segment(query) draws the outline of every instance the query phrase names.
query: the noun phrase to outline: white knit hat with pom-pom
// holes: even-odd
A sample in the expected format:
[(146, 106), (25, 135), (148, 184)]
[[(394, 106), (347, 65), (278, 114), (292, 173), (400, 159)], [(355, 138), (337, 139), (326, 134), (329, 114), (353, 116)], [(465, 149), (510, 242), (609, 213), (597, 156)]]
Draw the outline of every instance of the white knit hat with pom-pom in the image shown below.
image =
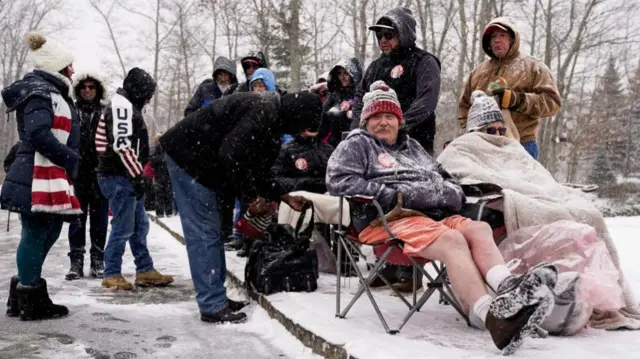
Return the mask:
[(370, 85), (370, 92), (366, 93), (363, 98), (363, 107), (360, 119), (360, 127), (364, 129), (369, 118), (380, 113), (393, 113), (399, 120), (401, 125), (404, 123), (403, 114), (396, 92), (392, 89), (382, 80), (379, 80)]
[(467, 133), (481, 129), (489, 124), (497, 121), (504, 122), (503, 114), (494, 98), (489, 96), (484, 92), (480, 90), (475, 90), (471, 96), (471, 106), (468, 113), (467, 122)]
[(48, 41), (42, 34), (36, 32), (32, 32), (26, 35), (25, 39), (29, 47), (29, 56), (35, 68), (41, 70), (53, 73), (57, 73), (73, 63), (74, 59), (72, 54), (64, 49)]

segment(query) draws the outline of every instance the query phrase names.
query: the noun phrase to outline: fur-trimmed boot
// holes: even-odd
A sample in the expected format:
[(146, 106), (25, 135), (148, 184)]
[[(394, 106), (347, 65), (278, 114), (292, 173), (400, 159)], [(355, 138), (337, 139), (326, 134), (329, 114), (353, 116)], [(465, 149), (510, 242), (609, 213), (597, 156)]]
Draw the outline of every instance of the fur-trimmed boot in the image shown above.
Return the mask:
[(51, 319), (60, 318), (66, 316), (69, 312), (67, 307), (53, 304), (49, 296), (47, 288), (47, 284), (45, 280), (41, 279), (39, 284), (35, 286), (25, 286), (21, 284), (17, 284), (17, 292), (19, 301), (20, 313), (19, 312), (20, 319), (25, 321)]
[(9, 295), (7, 302), (7, 308), (6, 315), (10, 317), (18, 317), (20, 313), (20, 310), (18, 296), (16, 288), (19, 282), (18, 277), (16, 276), (11, 277)]
[(583, 303), (578, 302), (577, 298), (576, 287), (577, 283), (580, 278), (580, 273), (576, 272), (565, 272), (559, 274), (557, 283), (554, 292), (554, 305), (550, 314), (541, 325), (541, 328), (553, 335), (558, 335), (563, 336), (576, 334), (586, 326), (590, 318), (591, 312)]
[(514, 279), (502, 282), (498, 290), (498, 294), (492, 301), (485, 325), (491, 335), (495, 345), (502, 351), (503, 355), (513, 354), (521, 345), (524, 339), (529, 336), (536, 336), (545, 331), (539, 327), (551, 312), (554, 304), (554, 290), (558, 276), (556, 266), (542, 263), (532, 268), (525, 274)]

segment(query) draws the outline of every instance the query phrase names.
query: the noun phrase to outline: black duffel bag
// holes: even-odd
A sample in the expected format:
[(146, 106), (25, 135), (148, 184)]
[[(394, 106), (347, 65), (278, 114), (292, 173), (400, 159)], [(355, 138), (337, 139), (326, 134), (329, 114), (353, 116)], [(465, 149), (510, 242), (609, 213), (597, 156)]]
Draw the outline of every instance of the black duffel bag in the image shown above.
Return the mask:
[(314, 211), (312, 205), (311, 218), (308, 226), (303, 232), (299, 231), (304, 222), (306, 208), (302, 213), (296, 225), (295, 230), (289, 225), (271, 223), (262, 235), (253, 245), (249, 254), (245, 269), (245, 283), (249, 289), (267, 295), (281, 291), (292, 292), (302, 291), (311, 292), (317, 290), (318, 262), (315, 250), (310, 247), (310, 241), (314, 226)]

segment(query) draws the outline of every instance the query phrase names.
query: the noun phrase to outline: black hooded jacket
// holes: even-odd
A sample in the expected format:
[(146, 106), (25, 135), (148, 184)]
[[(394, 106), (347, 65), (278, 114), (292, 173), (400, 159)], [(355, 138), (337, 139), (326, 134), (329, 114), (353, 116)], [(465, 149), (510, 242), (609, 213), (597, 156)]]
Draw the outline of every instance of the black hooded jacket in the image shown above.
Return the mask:
[(224, 97), (200, 109), (182, 120), (166, 132), (160, 139), (160, 143), (167, 154), (188, 174), (205, 187), (226, 195), (239, 197), (248, 202), (259, 196), (275, 200), (287, 192), (271, 177), (271, 168), (280, 150), (280, 138), (308, 118), (319, 118), (321, 109), (321, 100), (317, 95), (301, 93), (280, 96), (276, 93), (242, 93), (232, 96)]
[(398, 32), (400, 39), (399, 47), (387, 55), (382, 54), (380, 58), (374, 60), (366, 70), (363, 80), (357, 88), (353, 108), (353, 115), (351, 129), (358, 128), (363, 105), (363, 95), (369, 91), (370, 85), (377, 80), (383, 80), (396, 91), (410, 136), (418, 141), (428, 153), (433, 154), (433, 144), (436, 130), (435, 111), (438, 101), (441, 83), (440, 72), (440, 61), (433, 55), (416, 47), (416, 22), (410, 10), (402, 7), (391, 9), (376, 22), (390, 23)]
[(300, 135), (296, 135), (293, 140), (283, 145), (276, 161), (272, 169), (272, 173), (279, 185), (284, 188), (287, 192), (300, 191), (306, 191), (316, 193), (326, 193), (326, 189), (325, 178), (328, 160), (333, 151), (333, 146), (320, 142), (320, 137), (307, 138)]
[(231, 81), (228, 89), (234, 86), (237, 86), (238, 80), (237, 82), (235, 63), (223, 56), (217, 58), (214, 64), (214, 71), (211, 79), (207, 79), (200, 84), (196, 90), (185, 110), (183, 115), (187, 116), (201, 107), (210, 103), (214, 100), (222, 97), (223, 93), (217, 84), (215, 79), (218, 72), (221, 71), (225, 71), (231, 74)]
[[(322, 121), (319, 132), (319, 137), (324, 138), (330, 134), (328, 142), (333, 147), (337, 146), (341, 140), (343, 132), (350, 130), (351, 119), (347, 118), (347, 113), (353, 104), (356, 90), (356, 88), (362, 79), (362, 68), (360, 63), (355, 57), (341, 60), (330, 70), (327, 84), (330, 94), (323, 106), (323, 114)], [(341, 68), (345, 69), (352, 79), (352, 86), (346, 87), (342, 86), (338, 77), (338, 70)], [(348, 109), (345, 103), (344, 110), (341, 106), (345, 100), (348, 104)]]
[(98, 173), (105, 175), (116, 175), (133, 178), (143, 175), (143, 167), (149, 159), (149, 134), (142, 113), (143, 106), (152, 98), (157, 84), (148, 73), (138, 68), (132, 68), (123, 82), (123, 88), (119, 88), (114, 96), (104, 110), (104, 115), (99, 124), (95, 139), (96, 149), (99, 155)]

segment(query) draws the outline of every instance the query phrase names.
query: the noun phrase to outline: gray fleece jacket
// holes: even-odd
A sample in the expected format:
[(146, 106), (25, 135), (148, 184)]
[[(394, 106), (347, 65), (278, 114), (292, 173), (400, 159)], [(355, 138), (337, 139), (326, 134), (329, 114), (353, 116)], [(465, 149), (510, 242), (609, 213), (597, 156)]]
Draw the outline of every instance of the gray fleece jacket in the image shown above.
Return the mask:
[(404, 207), (425, 212), (440, 210), (459, 212), (466, 201), (462, 189), (435, 159), (428, 154), (416, 140), (412, 139), (402, 130), (395, 145), (388, 145), (364, 130), (359, 129), (351, 132), (347, 138), (339, 144), (328, 161), (326, 179), (327, 189), (331, 195), (357, 195), (374, 196), (385, 210), (389, 210), (395, 205), (397, 192), (402, 192), (404, 196)]

